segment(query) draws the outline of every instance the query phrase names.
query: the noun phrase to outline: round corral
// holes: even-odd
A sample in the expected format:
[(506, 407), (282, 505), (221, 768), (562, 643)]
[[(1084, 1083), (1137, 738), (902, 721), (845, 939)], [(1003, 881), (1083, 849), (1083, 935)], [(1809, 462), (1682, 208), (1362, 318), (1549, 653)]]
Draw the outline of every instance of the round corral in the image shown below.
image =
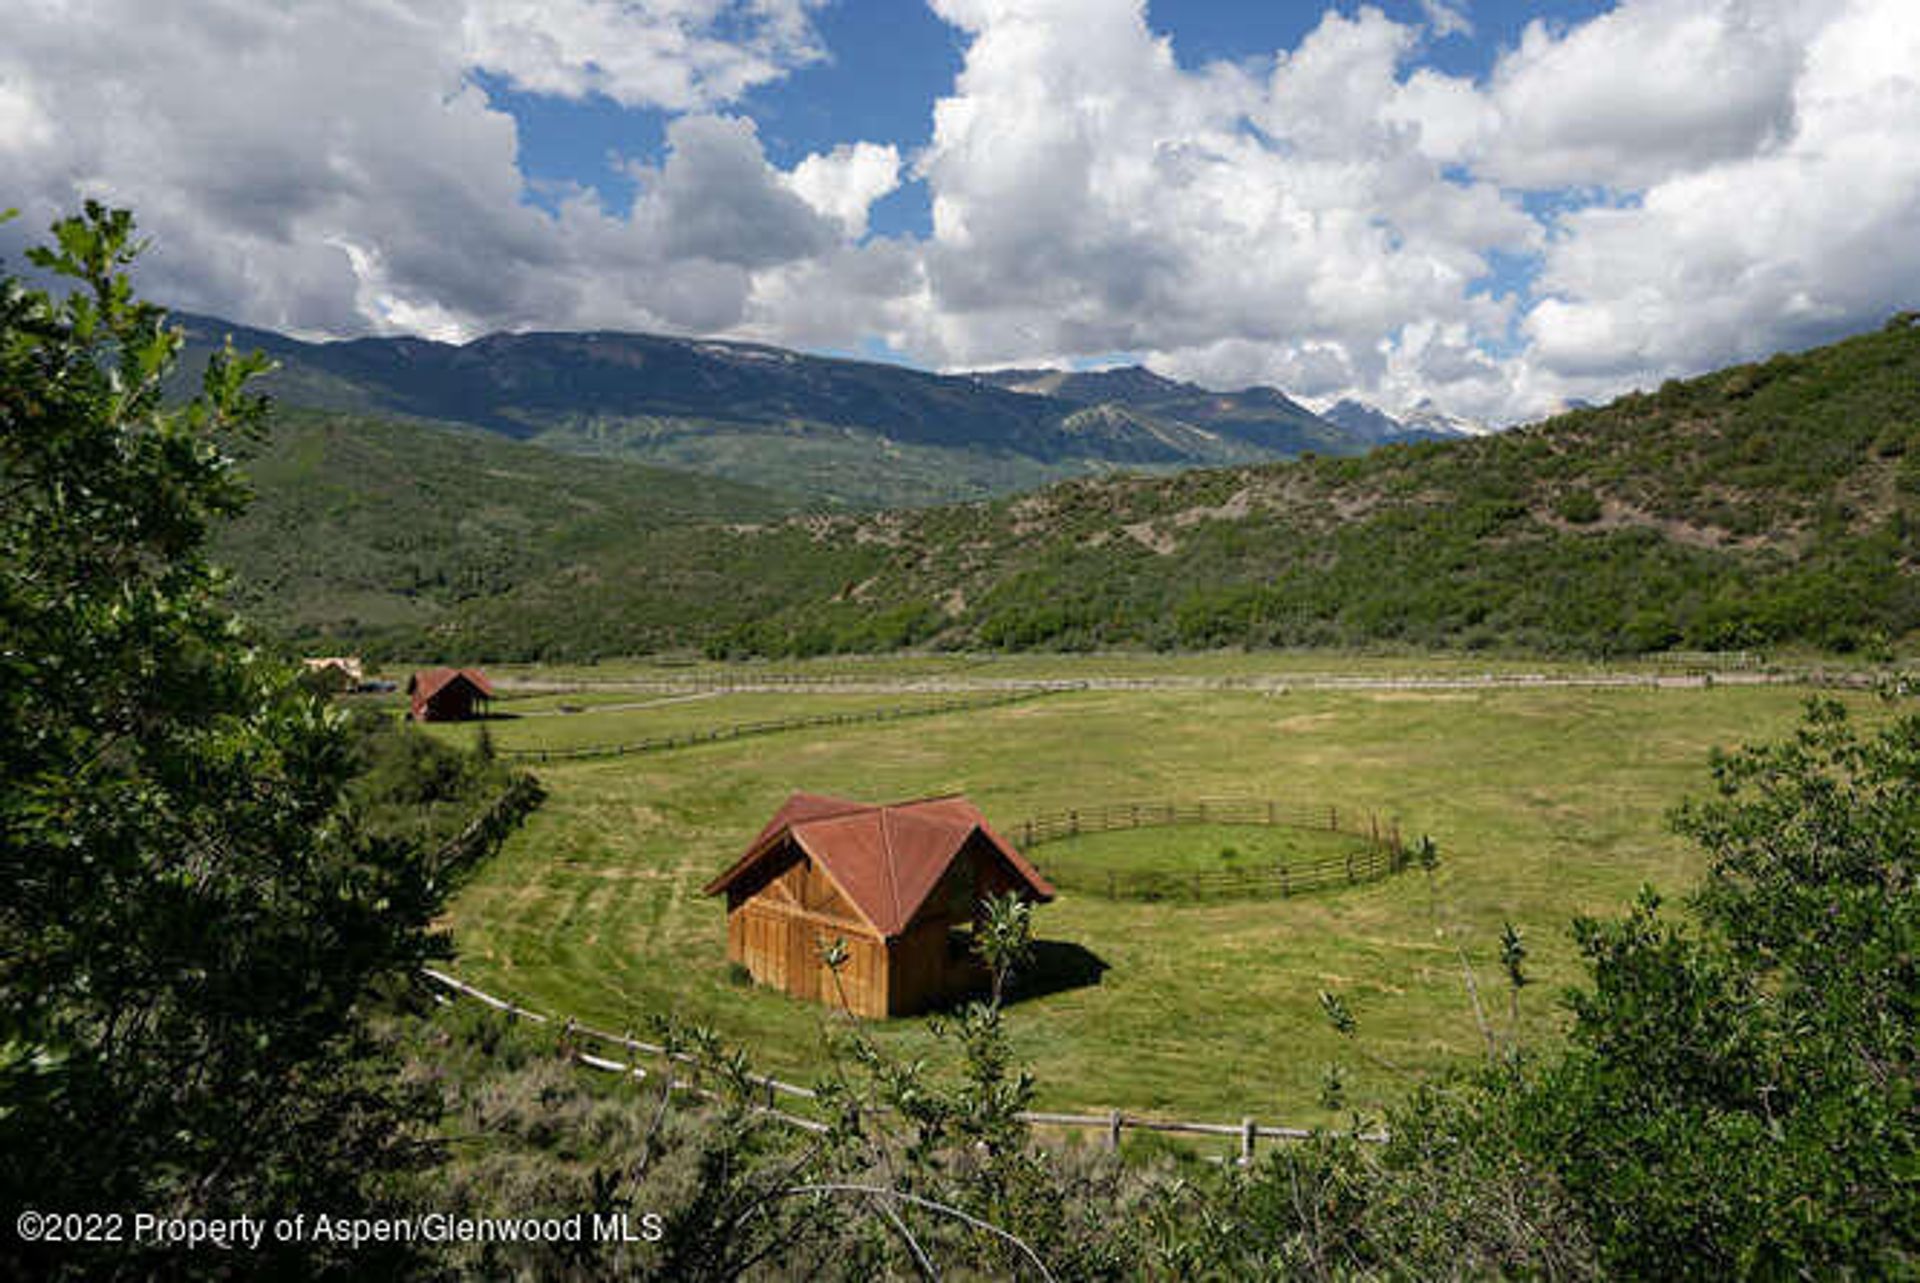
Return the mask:
[(1400, 871), (1415, 857), (1395, 822), (1368, 811), (1258, 799), (1205, 799), (1189, 801), (1130, 801), (1105, 803), (1033, 816), (1014, 825), (1010, 834), (1060, 890), (1121, 899), (1152, 901), (1285, 897), (1321, 889), (1376, 881)]

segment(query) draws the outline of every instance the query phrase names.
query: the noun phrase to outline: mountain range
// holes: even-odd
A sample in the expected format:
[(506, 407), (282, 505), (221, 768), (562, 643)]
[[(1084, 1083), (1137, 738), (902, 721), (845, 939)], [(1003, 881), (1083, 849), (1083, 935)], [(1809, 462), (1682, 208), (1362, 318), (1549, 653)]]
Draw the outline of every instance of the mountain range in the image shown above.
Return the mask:
[(1402, 417), (1396, 418), (1371, 405), (1351, 399), (1342, 399), (1320, 413), (1321, 417), (1361, 441), (1376, 445), (1419, 441), (1444, 440), (1485, 435), (1491, 430), (1484, 425), (1443, 411), (1429, 399), (1423, 399)]
[(493, 334), (459, 345), (401, 336), (310, 342), (205, 316), (175, 314), (189, 336), (186, 368), (224, 338), (272, 356), (280, 367), (262, 386), (282, 404), (458, 425), (573, 453), (614, 456), (771, 487), (818, 503), (851, 508), (927, 503), (1008, 493), (1069, 476), (1120, 470), (1162, 471), (1364, 451), (1376, 444), (1448, 431), (1395, 424), (1383, 432), (1359, 431), (1319, 416), (1270, 387), (1219, 393), (1135, 367), (1097, 371), (1017, 370), (948, 376), (885, 363), (814, 356), (762, 345), (615, 332)]

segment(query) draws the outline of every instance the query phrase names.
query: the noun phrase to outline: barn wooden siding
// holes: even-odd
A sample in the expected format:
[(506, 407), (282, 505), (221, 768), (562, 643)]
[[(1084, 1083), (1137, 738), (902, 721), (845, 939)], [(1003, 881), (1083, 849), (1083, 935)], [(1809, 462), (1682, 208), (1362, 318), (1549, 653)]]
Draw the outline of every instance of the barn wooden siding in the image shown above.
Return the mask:
[[(842, 998), (855, 1014), (879, 1018), (889, 1014), (887, 948), (814, 861), (790, 844), (784, 860), (769, 866), (768, 875), (747, 880), (729, 890), (728, 957), (746, 967), (755, 980), (805, 999), (839, 1006)], [(844, 940), (848, 955), (836, 982), (821, 953), (836, 940)]]

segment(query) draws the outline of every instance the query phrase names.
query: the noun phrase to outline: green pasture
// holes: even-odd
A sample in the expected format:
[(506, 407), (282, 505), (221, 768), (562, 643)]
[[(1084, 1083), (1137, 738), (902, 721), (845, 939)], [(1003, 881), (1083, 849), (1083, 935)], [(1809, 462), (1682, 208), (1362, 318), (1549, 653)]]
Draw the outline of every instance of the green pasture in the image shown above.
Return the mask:
[[(1380, 883), (1278, 900), (1141, 904), (1067, 892), (1035, 915), (1043, 965), (1008, 1018), (1047, 1108), (1128, 1109), (1187, 1119), (1333, 1122), (1315, 1103), (1326, 1065), (1341, 1062), (1356, 1101), (1398, 1095), (1405, 1085), (1344, 1045), (1323, 1020), (1318, 992), (1337, 990), (1357, 1015), (1363, 1047), (1417, 1075), (1478, 1055), (1480, 1041), (1461, 976), (1463, 950), (1502, 1034), (1510, 1018), (1495, 953), (1504, 919), (1523, 931), (1535, 983), (1521, 995), (1519, 1037), (1552, 1040), (1562, 1021), (1553, 995), (1578, 974), (1567, 924), (1575, 914), (1618, 912), (1643, 882), (1677, 894), (1696, 881), (1701, 860), (1664, 822), (1673, 803), (1707, 791), (1709, 750), (1778, 737), (1794, 726), (1807, 691), (1722, 685), (1715, 688), (1408, 692), (1076, 692), (988, 710), (771, 735), (656, 754), (542, 766), (550, 799), (464, 889), (448, 911), (462, 976), (517, 1000), (605, 1027), (644, 1030), (649, 1014), (670, 1012), (707, 1023), (750, 1050), (760, 1068), (805, 1081), (822, 1070), (823, 1010), (729, 982), (722, 908), (699, 890), (741, 850), (787, 793), (801, 788), (881, 801), (963, 789), (1003, 827), (1034, 813), (1112, 801), (1244, 796), (1376, 810), (1439, 842), (1443, 860), (1432, 882), (1416, 868)], [(492, 724), (496, 737), (571, 733), (577, 719), (605, 718), (594, 734), (651, 735), (662, 716), (731, 722), (747, 695), (698, 703)], [(933, 1050), (924, 1020), (876, 1025), (881, 1044), (906, 1057)], [(1154, 849), (1217, 863), (1224, 836), (1187, 829), (1193, 843)], [(805, 713), (840, 707), (842, 696), (754, 696)], [(1046, 843), (1034, 852), (1044, 868), (1094, 853)], [(1111, 837), (1156, 844), (1182, 832), (1169, 828)]]
[(568, 694), (494, 702), (493, 715), (484, 722), (431, 724), (430, 732), (454, 742), (473, 744), (483, 724), (497, 749), (520, 751), (559, 750), (626, 745), (653, 738), (737, 725), (837, 714), (860, 714), (896, 710), (917, 710), (959, 698), (953, 694), (911, 692), (838, 694), (709, 691), (688, 693), (632, 693), (594, 698)]

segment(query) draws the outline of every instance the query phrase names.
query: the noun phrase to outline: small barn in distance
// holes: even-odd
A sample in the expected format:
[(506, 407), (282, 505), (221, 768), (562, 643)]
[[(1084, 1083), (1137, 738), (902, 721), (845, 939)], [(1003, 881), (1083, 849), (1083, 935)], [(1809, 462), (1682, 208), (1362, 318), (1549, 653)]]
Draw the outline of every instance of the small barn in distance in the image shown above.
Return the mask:
[(493, 697), (493, 689), (484, 673), (476, 669), (435, 668), (417, 671), (409, 678), (407, 689), (410, 699), (410, 718), (416, 721), (452, 721), (469, 720), (484, 710), (483, 703)]
[[(875, 1017), (909, 1014), (980, 987), (986, 974), (973, 954), (971, 929), (987, 898), (1011, 893), (1039, 903), (1053, 899), (1054, 890), (1034, 867), (990, 827), (977, 808), (960, 795), (881, 806), (797, 792), (784, 804), (738, 860), (705, 888), (707, 894), (727, 896), (728, 954), (758, 981), (810, 1000), (845, 1005), (857, 1015)], [(848, 954), (837, 981), (821, 957), (823, 946), (843, 940)]]

